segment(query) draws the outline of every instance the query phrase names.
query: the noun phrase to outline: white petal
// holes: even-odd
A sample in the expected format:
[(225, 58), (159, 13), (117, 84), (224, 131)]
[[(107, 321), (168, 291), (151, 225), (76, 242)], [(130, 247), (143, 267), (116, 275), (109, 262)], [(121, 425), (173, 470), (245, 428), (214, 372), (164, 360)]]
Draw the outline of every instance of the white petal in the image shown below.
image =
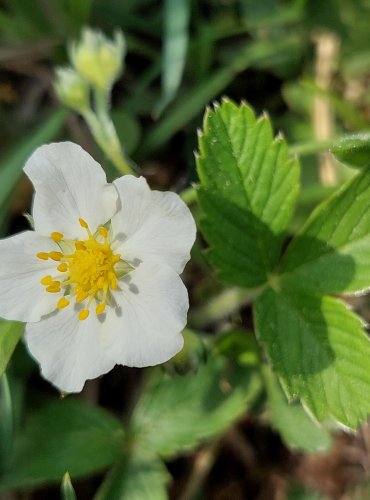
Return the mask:
[(144, 178), (137, 178), (127, 175), (118, 179), (114, 182), (120, 197), (121, 207), (112, 220), (113, 231), (118, 240), (123, 242), (117, 250), (126, 261), (133, 262), (137, 259), (145, 261), (165, 262), (180, 274), (190, 257), (190, 251), (195, 239), (196, 231), (194, 220), (189, 209), (177, 194), (170, 192), (151, 191)]
[(112, 341), (111, 351), (117, 363), (133, 367), (139, 367), (150, 366), (162, 363), (174, 356), (183, 347), (183, 338), (181, 333), (186, 324), (188, 307), (189, 307), (187, 290), (178, 274), (168, 266), (162, 264), (145, 262), (140, 264), (139, 267), (120, 280), (120, 292), (113, 294), (118, 306), (115, 310), (109, 309), (106, 315), (106, 324), (108, 330), (117, 332)]
[(63, 142), (42, 146), (36, 150), (26, 163), (24, 170), (35, 186), (35, 195), (33, 205), (33, 214), (36, 232), (49, 236), (54, 230), (60, 232), (72, 239), (86, 236), (86, 232), (79, 226), (79, 218), (83, 218), (94, 232), (98, 226), (107, 222), (115, 212), (117, 207), (117, 193), (113, 186), (107, 183), (106, 176), (100, 165), (85, 151), (79, 146), (70, 142)]
[(50, 315), (37, 323), (26, 324), (25, 339), (31, 354), (40, 363), (42, 375), (60, 390), (69, 393), (81, 391), (86, 380), (95, 378), (111, 370), (116, 363), (110, 355), (109, 346), (111, 333), (118, 335), (118, 331), (110, 332), (102, 321), (92, 311), (87, 319), (83, 321), (78, 320), (77, 312), (71, 305), (67, 308)]
[(185, 325), (188, 306), (187, 291), (178, 274), (166, 265), (143, 263), (120, 281), (120, 290), (114, 295), (118, 305), (115, 309), (107, 307), (106, 314), (97, 317), (92, 309), (89, 317), (83, 321), (79, 321), (75, 309), (69, 306), (65, 309), (50, 315), (39, 322), (27, 324), (25, 336), (28, 347), (32, 355), (41, 365), (42, 375), (60, 389), (66, 392), (79, 392), (87, 379), (94, 378), (107, 372), (116, 364), (140, 367), (155, 365), (166, 361), (176, 354), (183, 346), (183, 339), (181, 333)]
[(0, 241), (0, 316), (9, 320), (26, 321), (37, 321), (44, 315), (49, 313), (55, 309), (60, 294), (46, 292), (45, 287), (40, 284), (41, 277), (55, 273), (57, 263), (53, 261), (45, 261), (35, 257), (38, 252), (59, 251), (59, 246), (50, 239), (39, 235), (32, 231), (27, 231)]

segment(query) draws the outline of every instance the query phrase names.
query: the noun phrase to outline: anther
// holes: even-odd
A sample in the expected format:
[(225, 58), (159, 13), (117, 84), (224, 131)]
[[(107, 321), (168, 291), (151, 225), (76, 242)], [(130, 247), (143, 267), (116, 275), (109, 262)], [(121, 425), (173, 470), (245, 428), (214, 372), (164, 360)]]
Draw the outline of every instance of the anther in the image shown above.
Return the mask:
[(88, 224), (87, 223), (84, 219), (80, 218), (79, 217), (79, 222), (81, 226), (82, 227), (87, 229), (88, 228)]
[(63, 240), (64, 236), (62, 233), (58, 232), (53, 232), (51, 233), (51, 237), (55, 242), (59, 242)]
[(40, 280), (41, 285), (48, 286), (53, 284), (54, 282), (51, 276), (50, 275), (48, 275), (44, 277)]
[(108, 236), (108, 232), (106, 228), (102, 226), (98, 229), (99, 234), (105, 238), (109, 237)]
[(60, 309), (62, 309), (68, 306), (70, 302), (65, 297), (61, 297), (63, 298), (60, 298), (57, 304), (57, 308)]
[(46, 291), (52, 293), (56, 293), (61, 291), (61, 287), (59, 282), (53, 282), (51, 285), (47, 286)]
[(96, 310), (96, 314), (98, 315), (104, 313), (106, 305), (105, 303), (100, 303), (102, 304), (97, 305)]
[(89, 315), (89, 310), (84, 309), (79, 312), (79, 320), (85, 320)]
[(40, 252), (36, 254), (36, 258), (37, 257), (42, 260), (48, 260), (49, 256), (49, 254), (45, 252)]
[(48, 254), (51, 259), (55, 261), (60, 261), (63, 255), (61, 252), (53, 251)]
[(88, 293), (84, 292), (78, 292), (77, 296), (76, 297), (76, 302), (79, 303), (83, 302), (88, 296)]
[(58, 265), (57, 270), (61, 272), (66, 272), (68, 269), (68, 264), (66, 263), (62, 263)]

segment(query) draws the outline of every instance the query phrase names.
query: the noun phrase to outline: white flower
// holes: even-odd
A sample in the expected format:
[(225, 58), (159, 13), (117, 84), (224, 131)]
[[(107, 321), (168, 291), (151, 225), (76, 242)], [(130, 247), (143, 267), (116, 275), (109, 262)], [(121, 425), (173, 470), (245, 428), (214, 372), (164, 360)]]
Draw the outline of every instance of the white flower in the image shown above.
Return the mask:
[(181, 333), (186, 323), (188, 297), (186, 289), (179, 276), (190, 257), (189, 253), (195, 238), (195, 224), (189, 210), (176, 193), (151, 191), (144, 178), (125, 176), (118, 179), (112, 184), (108, 184), (103, 169), (81, 147), (69, 142), (45, 145), (36, 150), (27, 162), (24, 170), (34, 184), (35, 190), (33, 213), (35, 231), (27, 231), (0, 241), (0, 316), (7, 319), (27, 322), (25, 333), (26, 342), (32, 355), (40, 364), (43, 376), (64, 392), (79, 392), (86, 381), (108, 372), (117, 364), (140, 367), (154, 365), (167, 361), (182, 348), (183, 340)]

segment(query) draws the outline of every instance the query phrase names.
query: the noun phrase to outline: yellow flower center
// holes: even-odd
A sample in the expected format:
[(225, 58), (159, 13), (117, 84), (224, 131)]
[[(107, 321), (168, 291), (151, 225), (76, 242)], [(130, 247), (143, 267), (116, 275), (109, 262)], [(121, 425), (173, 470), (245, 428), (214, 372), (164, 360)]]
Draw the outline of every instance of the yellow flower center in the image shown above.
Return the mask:
[(45, 290), (50, 293), (58, 293), (65, 287), (65, 294), (57, 303), (58, 310), (69, 306), (71, 298), (75, 297), (76, 304), (87, 301), (87, 307), (80, 310), (78, 316), (80, 320), (85, 320), (89, 315), (89, 306), (94, 299), (96, 304), (95, 310), (98, 315), (104, 313), (109, 297), (110, 291), (117, 288), (117, 269), (116, 265), (120, 260), (120, 254), (114, 254), (110, 244), (108, 232), (105, 227), (100, 227), (94, 236), (83, 219), (79, 219), (80, 224), (87, 232), (87, 239), (74, 241), (64, 239), (64, 234), (57, 232), (53, 232), (50, 237), (60, 245), (61, 249), (67, 247), (74, 250), (69, 253), (58, 252), (54, 251), (48, 253), (44, 252), (37, 253), (38, 258), (44, 260), (51, 259), (58, 263), (56, 276), (46, 276), (41, 279), (41, 284), (45, 286)]

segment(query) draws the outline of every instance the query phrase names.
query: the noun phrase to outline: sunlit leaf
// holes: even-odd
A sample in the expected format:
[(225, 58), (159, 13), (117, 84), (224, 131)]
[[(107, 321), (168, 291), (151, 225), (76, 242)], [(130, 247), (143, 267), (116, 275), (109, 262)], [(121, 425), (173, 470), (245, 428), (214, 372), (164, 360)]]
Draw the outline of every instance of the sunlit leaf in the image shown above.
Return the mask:
[(366, 167), (370, 166), (370, 132), (364, 133), (354, 134), (350, 136), (347, 136), (337, 141), (331, 149), (332, 152), (338, 160), (351, 166), (358, 167)]
[(283, 440), (289, 447), (310, 453), (315, 452), (321, 452), (329, 449), (332, 441), (329, 433), (309, 416), (304, 410), (300, 403), (294, 402), (289, 403), (286, 397), (272, 372), (265, 366), (264, 375), (268, 399), (268, 406), (270, 413), (272, 426), (279, 432)]
[(255, 304), (255, 315), (256, 329), (265, 346), (273, 367), (278, 375), (289, 398), (300, 400), (309, 411), (318, 421), (339, 423), (350, 428), (356, 428), (360, 422), (364, 421), (370, 413), (370, 372), (369, 368), (370, 350), (370, 341), (364, 331), (360, 318), (348, 310), (343, 302), (330, 297), (316, 297), (291, 288), (287, 290), (274, 291), (268, 288)]
[(293, 239), (284, 256), (281, 267), (281, 271), (285, 285), (297, 287), (301, 286), (315, 294), (354, 292), (367, 289), (370, 285), (370, 171), (365, 170), (353, 178), (340, 190), (336, 192), (316, 209), (298, 235)]
[(239, 286), (254, 287), (267, 281), (268, 274), (273, 270), (279, 257), (281, 241), (292, 214), (299, 187), (299, 166), (296, 160), (288, 158), (287, 145), (281, 137), (274, 138), (270, 122), (267, 116), (256, 119), (252, 109), (244, 103), (238, 106), (229, 101), (225, 101), (206, 113), (202, 132), (199, 138), (199, 153), (197, 164), (200, 181), (199, 198), (204, 214), (204, 219), (201, 226), (204, 234), (210, 245), (209, 256), (211, 261), (220, 271), (221, 278)]

